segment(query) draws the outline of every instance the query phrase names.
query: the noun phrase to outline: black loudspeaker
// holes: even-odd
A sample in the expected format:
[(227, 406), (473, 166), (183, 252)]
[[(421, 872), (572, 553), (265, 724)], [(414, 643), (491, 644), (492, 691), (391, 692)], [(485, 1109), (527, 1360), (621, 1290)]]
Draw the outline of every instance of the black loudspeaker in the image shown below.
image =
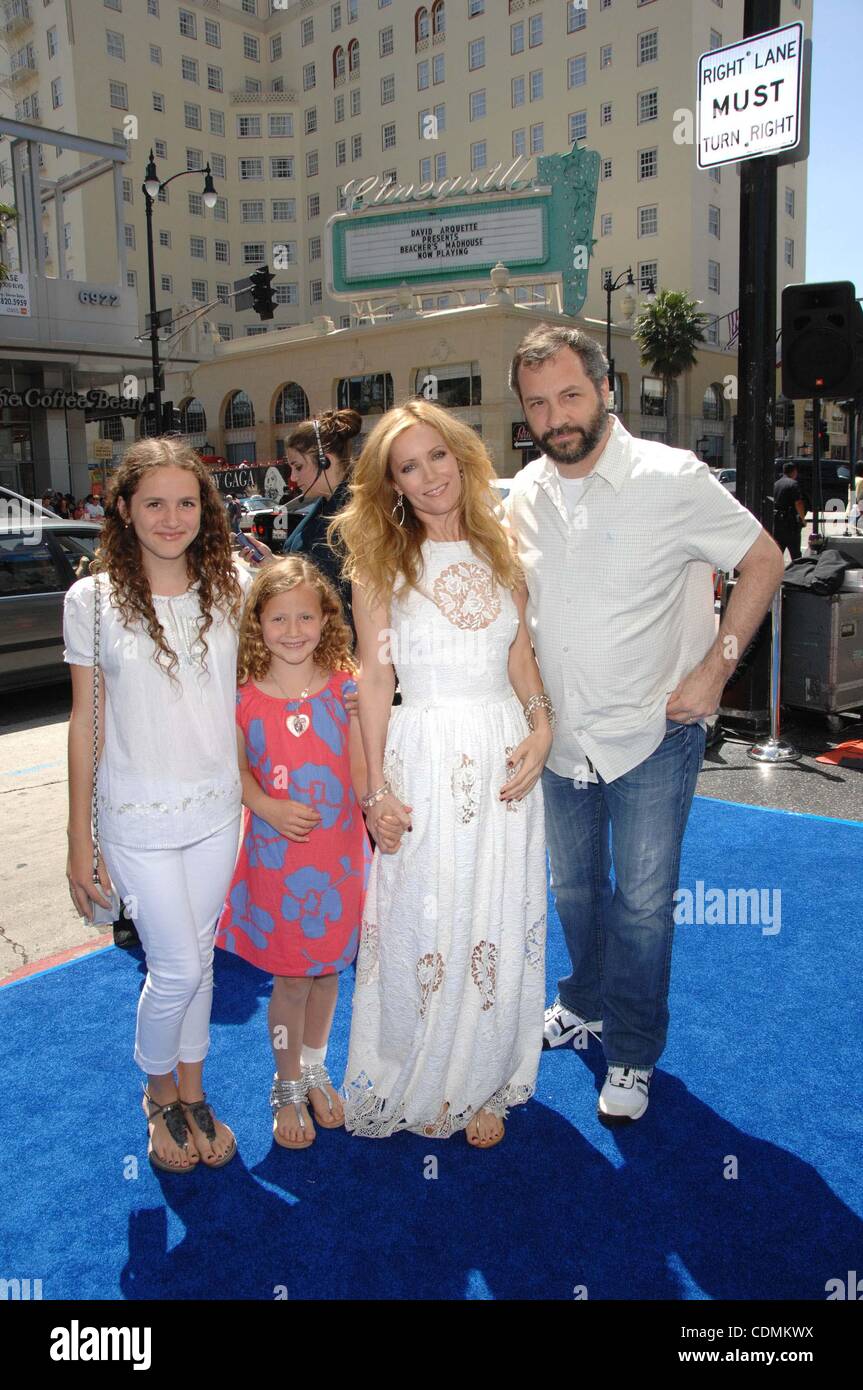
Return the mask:
[(863, 311), (855, 298), (855, 286), (849, 281), (789, 285), (782, 292), (782, 394), (789, 399), (836, 399), (857, 394), (863, 387)]

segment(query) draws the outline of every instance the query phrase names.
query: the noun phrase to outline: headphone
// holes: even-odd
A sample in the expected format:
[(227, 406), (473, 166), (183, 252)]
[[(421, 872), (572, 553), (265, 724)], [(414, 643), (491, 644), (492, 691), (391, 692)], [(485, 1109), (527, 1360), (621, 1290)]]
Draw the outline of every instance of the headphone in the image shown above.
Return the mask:
[(328, 458), (323, 448), (318, 419), (314, 418), (312, 422), (315, 431), (318, 459), (319, 474), (327, 469), (331, 466), (331, 462)]

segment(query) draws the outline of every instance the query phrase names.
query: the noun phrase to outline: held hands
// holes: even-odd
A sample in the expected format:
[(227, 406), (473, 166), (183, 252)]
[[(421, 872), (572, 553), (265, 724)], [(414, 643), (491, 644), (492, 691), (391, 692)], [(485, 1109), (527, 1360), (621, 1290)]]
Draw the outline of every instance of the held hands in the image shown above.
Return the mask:
[(383, 853), (395, 853), (400, 847), (403, 834), (407, 830), (412, 830), (411, 807), (403, 804), (391, 792), (366, 811), (366, 823), (376, 843)]
[(308, 842), (310, 834), (321, 822), (321, 816), (314, 808), (304, 803), (288, 799), (269, 798), (266, 813), (263, 819), (282, 835), (292, 841), (302, 843)]
[(508, 766), (517, 767), (522, 763), (517, 773), (504, 783), (499, 793), (499, 800), (506, 802), (513, 800), (520, 801), (534, 786), (540, 777), (553, 742), (551, 730), (545, 725), (528, 736), (511, 752), (507, 759)]
[(98, 862), (99, 886), (92, 881), (93, 853), (92, 840), (88, 839), (70, 846), (67, 858), (66, 874), (73, 903), (78, 914), (92, 923), (94, 902), (106, 908), (110, 905), (111, 881), (101, 856)]

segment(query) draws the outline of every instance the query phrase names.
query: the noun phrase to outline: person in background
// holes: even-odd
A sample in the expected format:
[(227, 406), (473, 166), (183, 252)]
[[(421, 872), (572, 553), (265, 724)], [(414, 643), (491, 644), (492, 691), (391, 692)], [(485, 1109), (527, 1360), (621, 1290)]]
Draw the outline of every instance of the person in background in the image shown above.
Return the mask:
[(240, 524), (242, 513), (242, 508), (239, 502), (234, 498), (232, 494), (227, 494), (226, 499), (226, 506), (228, 519), (230, 528), (233, 534), (237, 535), (241, 529)]
[(774, 510), (773, 535), (781, 551), (788, 550), (792, 561), (800, 558), (801, 554), (800, 532), (805, 522), (806, 511), (798, 479), (798, 469), (792, 460), (787, 460), (783, 466), (783, 475), (775, 482), (773, 494)]
[(342, 575), (344, 552), (332, 545), (327, 535), (329, 525), (348, 503), (352, 462), (352, 442), (361, 432), (362, 418), (355, 410), (324, 411), (320, 417), (304, 421), (294, 426), (285, 441), (285, 458), (301, 494), (316, 504), (284, 544), (283, 554), (300, 553), (314, 561), (339, 592), (348, 622), (355, 634), (351, 604), (351, 585)]

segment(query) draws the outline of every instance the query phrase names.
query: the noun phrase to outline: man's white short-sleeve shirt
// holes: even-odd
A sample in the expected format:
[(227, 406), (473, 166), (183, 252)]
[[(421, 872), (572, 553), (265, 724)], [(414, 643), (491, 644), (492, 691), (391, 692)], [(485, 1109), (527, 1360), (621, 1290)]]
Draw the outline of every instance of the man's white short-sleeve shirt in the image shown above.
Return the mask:
[(545, 686), (557, 712), (557, 727), (548, 766), (561, 777), (580, 778), (586, 754), (604, 780), (612, 781), (638, 765), (656, 749), (664, 736), (666, 700), (681, 679), (701, 661), (715, 639), (712, 570), (734, 570), (760, 534), (760, 522), (719, 484), (706, 465), (690, 452), (635, 438), (612, 415), (609, 441), (584, 483), (579, 501), (569, 514), (555, 463), (544, 456), (527, 465), (512, 481), (506, 510), (528, 586), (527, 623)]

